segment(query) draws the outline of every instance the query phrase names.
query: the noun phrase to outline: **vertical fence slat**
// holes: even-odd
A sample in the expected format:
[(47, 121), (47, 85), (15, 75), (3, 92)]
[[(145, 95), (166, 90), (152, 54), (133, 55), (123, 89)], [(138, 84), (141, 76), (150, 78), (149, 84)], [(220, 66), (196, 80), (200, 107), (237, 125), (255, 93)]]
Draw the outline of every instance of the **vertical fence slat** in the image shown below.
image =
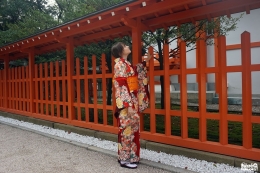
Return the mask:
[(164, 99), (165, 105), (165, 134), (166, 136), (170, 136), (171, 134), (171, 117), (170, 112), (171, 106), (170, 89), (170, 82), (169, 77), (170, 79), (169, 70), (169, 46), (168, 44), (164, 44), (163, 49), (164, 67), (164, 93), (165, 101)]
[(76, 58), (76, 80), (77, 86), (76, 90), (77, 96), (77, 118), (80, 122), (81, 120), (81, 110), (80, 103), (81, 99), (80, 84), (80, 77), (79, 79), (80, 75), (80, 59), (78, 58)]
[(19, 87), (19, 110), (22, 111), (22, 84), (21, 71), (21, 67), (18, 67), (18, 73)]
[(54, 84), (53, 76), (54, 68), (53, 70), (54, 67), (53, 62), (50, 62), (50, 93), (51, 107), (51, 116), (54, 116), (54, 85), (53, 82)]
[[(30, 79), (29, 70), (29, 66), (26, 66), (25, 69), (26, 73), (25, 77), (26, 75), (26, 87), (27, 89), (30, 85)], [(30, 111), (30, 93), (28, 90), (26, 93), (27, 103), (26, 101), (27, 105), (26, 103), (27, 107), (27, 111)], [(34, 110), (33, 112), (35, 112)]]
[(156, 124), (155, 111), (155, 107), (156, 109), (154, 102), (155, 104), (155, 92), (154, 75), (154, 56), (153, 52), (154, 52), (152, 45), (148, 50), (150, 55), (152, 56), (151, 60), (149, 62), (149, 80), (150, 96), (150, 131), (152, 134), (156, 133)]
[(59, 77), (59, 72), (60, 70), (59, 65), (59, 61), (56, 61), (55, 65), (56, 79), (56, 94), (55, 92), (56, 97), (56, 101), (57, 105), (56, 103), (57, 111), (57, 117), (60, 117), (60, 102), (59, 104), (60, 100), (60, 92)]
[(23, 96), (23, 111), (26, 111), (26, 98), (27, 100), (26, 95), (26, 87), (25, 72), (26, 71), (25, 68), (27, 67), (22, 67), (22, 83), (23, 87), (22, 85), (23, 91), (22, 90)]
[(9, 88), (8, 92), (9, 90), (8, 95), (8, 104), (10, 110), (12, 107), (11, 97), (12, 99), (11, 94), (12, 96), (12, 90), (11, 75), (11, 70), (9, 67), (8, 72), (8, 84)]
[(187, 112), (187, 80), (186, 55), (186, 43), (182, 41), (181, 43), (180, 41), (180, 69), (181, 73), (180, 78), (180, 89), (181, 99), (180, 97), (181, 103), (181, 137), (184, 139), (188, 138), (188, 129)]
[(252, 147), (252, 125), (251, 121), (252, 117), (252, 85), (251, 72), (250, 68), (251, 66), (251, 48), (250, 33), (248, 32), (244, 32), (241, 36), (241, 42), (242, 68), (243, 66), (242, 75), (242, 102), (243, 122), (243, 146), (247, 149), (251, 149)]
[(68, 43), (66, 44), (67, 68), (67, 86), (68, 92), (67, 90), (68, 96), (68, 116), (69, 120), (74, 120), (75, 118), (75, 111), (74, 107), (75, 97), (75, 89), (76, 89), (74, 85), (73, 78), (72, 78), (74, 74), (74, 48), (73, 39), (74, 38), (70, 37)]
[(2, 71), (4, 70), (0, 70), (0, 107), (3, 107), (3, 100), (1, 99), (3, 99), (2, 95), (4, 88), (3, 89), (3, 84)]
[(15, 77), (15, 68), (13, 68), (11, 69), (12, 73), (12, 109), (15, 109), (15, 80), (16, 82)]
[(44, 114), (43, 103), (43, 96), (44, 98), (43, 93), (44, 93), (43, 88), (43, 66), (41, 63), (39, 66), (40, 74), (39, 80), (40, 78), (39, 82), (40, 80), (40, 98), (41, 112), (42, 116)]
[(219, 89), (219, 111), (220, 115), (219, 128), (219, 140), (222, 145), (224, 145), (228, 144), (228, 131), (227, 112), (227, 80), (226, 67), (227, 69), (226, 60), (226, 40), (225, 36), (220, 36), (218, 39), (218, 54), (220, 58), (218, 59), (219, 69), (219, 79), (220, 79), (218, 84), (219, 86), (218, 91)]
[(107, 96), (106, 92), (107, 94), (106, 79), (106, 59), (105, 54), (102, 54), (102, 90), (103, 106), (103, 124), (106, 125), (107, 125), (107, 111), (106, 107), (107, 103), (106, 100), (107, 102)]
[(66, 92), (65, 81), (66, 83), (65, 74), (65, 60), (62, 60), (62, 95), (63, 109), (63, 118), (66, 118), (67, 117), (66, 106)]
[(206, 129), (206, 76), (205, 72), (206, 64), (206, 44), (204, 40), (199, 40), (198, 43), (199, 47), (198, 51), (199, 51), (197, 59), (198, 59), (198, 67), (199, 73), (198, 77), (199, 93), (199, 110), (200, 114), (199, 123), (199, 139), (203, 142), (207, 140), (206, 131), (207, 127)]
[(88, 59), (85, 55), (84, 60), (84, 81), (85, 89), (84, 87), (85, 93), (85, 118), (86, 122), (89, 122), (89, 105), (88, 107), (89, 101), (89, 94), (88, 90), (89, 90), (88, 84), (89, 86), (88, 79)]
[(39, 113), (39, 99), (40, 101), (39, 96), (39, 92), (42, 92), (40, 91), (39, 90), (39, 74), (38, 65), (36, 64), (34, 65), (35, 75), (34, 77), (35, 81), (35, 101), (36, 99), (35, 103), (36, 105), (36, 109), (35, 111), (38, 115)]
[(34, 100), (35, 96), (34, 91), (34, 81), (33, 81), (35, 74), (33, 73), (35, 73), (34, 69), (35, 59), (35, 53), (33, 48), (29, 53), (29, 82), (30, 88), (29, 86), (30, 90), (30, 111), (31, 113), (35, 113), (35, 107)]
[(15, 72), (16, 86), (16, 108), (14, 109), (19, 110), (19, 94), (18, 89), (19, 91), (19, 86), (18, 71), (18, 67), (15, 68)]
[(4, 83), (5, 82), (4, 79), (4, 70), (1, 70), (1, 107), (5, 108), (5, 105), (4, 100), (5, 100), (4, 96), (4, 92), (5, 88)]
[[(115, 89), (114, 84), (111, 85), (113, 85), (112, 90), (112, 95), (113, 105), (117, 105), (116, 104), (115, 93)], [(115, 106), (113, 108), (114, 112), (113, 110), (113, 126), (116, 127), (118, 126), (118, 124), (117, 120), (114, 115), (115, 111)], [(113, 78), (114, 78), (114, 71), (115, 61), (115, 57), (112, 56), (112, 77)], [(112, 79), (112, 83), (113, 81), (113, 79)]]
[(92, 57), (92, 67), (93, 83), (92, 81), (93, 88), (92, 86), (93, 90), (93, 96), (94, 112), (94, 123), (97, 124), (98, 122), (97, 106), (97, 82), (96, 73), (97, 75), (96, 70), (96, 57), (94, 54)]
[(44, 74), (45, 86), (45, 114), (48, 115), (49, 111), (49, 106), (48, 102), (49, 98), (48, 87), (48, 63), (44, 63), (44, 72), (45, 70)]
[(4, 82), (5, 80), (4, 86), (5, 90), (4, 95), (4, 99), (5, 105), (4, 105), (7, 110), (9, 108), (8, 95), (9, 91), (8, 78), (9, 61), (9, 57), (6, 57), (4, 61)]
[[(218, 43), (218, 39), (219, 38), (214, 38), (214, 55), (215, 67), (218, 68), (219, 68), (219, 54), (218, 49), (219, 45)], [(216, 94), (219, 94), (219, 88), (221, 87), (219, 83), (219, 75), (221, 74), (217, 73), (215, 75), (215, 90)], [(215, 36), (216, 37), (216, 33)]]

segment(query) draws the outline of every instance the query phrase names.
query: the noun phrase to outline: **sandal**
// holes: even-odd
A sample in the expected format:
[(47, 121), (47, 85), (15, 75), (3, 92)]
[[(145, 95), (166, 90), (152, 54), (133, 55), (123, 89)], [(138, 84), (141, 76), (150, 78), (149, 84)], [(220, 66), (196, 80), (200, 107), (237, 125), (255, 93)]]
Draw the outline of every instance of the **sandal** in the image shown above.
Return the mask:
[[(131, 162), (134, 164), (139, 164), (139, 160), (138, 162)], [(119, 165), (120, 164), (120, 160), (118, 160)]]
[(124, 161), (121, 161), (120, 164), (121, 167), (132, 169), (136, 169), (137, 168), (137, 164), (132, 163)]

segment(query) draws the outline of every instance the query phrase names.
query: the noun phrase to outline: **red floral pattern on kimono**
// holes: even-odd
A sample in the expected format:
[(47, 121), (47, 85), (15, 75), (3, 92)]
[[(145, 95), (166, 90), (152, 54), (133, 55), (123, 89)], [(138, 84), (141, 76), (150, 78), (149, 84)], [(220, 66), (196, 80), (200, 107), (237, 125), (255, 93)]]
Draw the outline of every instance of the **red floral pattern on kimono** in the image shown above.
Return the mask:
[[(140, 123), (140, 118), (137, 112), (140, 112), (147, 108), (149, 103), (147, 85), (147, 74), (146, 67), (142, 64), (138, 64), (135, 68), (126, 60), (122, 58), (118, 58), (115, 60), (114, 73), (114, 80), (113, 80), (115, 88), (116, 107), (117, 107), (116, 113), (118, 116), (118, 124), (119, 128), (118, 137), (118, 159), (121, 160), (133, 162), (139, 162), (140, 158), (140, 129), (139, 131)], [(136, 76), (138, 76), (139, 89), (130, 93), (129, 87), (127, 83), (127, 77)]]

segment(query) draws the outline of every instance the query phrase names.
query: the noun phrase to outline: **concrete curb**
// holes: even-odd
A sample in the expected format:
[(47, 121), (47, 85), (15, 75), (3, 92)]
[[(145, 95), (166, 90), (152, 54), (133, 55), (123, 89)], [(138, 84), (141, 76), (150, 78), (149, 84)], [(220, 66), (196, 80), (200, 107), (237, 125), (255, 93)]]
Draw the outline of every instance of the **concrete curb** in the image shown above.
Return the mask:
[[(80, 143), (75, 141), (73, 141), (63, 138), (51, 135), (44, 133), (31, 129), (25, 127), (19, 126), (4, 122), (0, 121), (0, 124), (2, 124), (10, 126), (16, 128), (34, 133), (50, 138), (58, 140), (64, 142), (80, 147), (84, 148), (88, 150), (101, 153), (115, 158), (115, 161), (117, 158), (117, 153), (112, 151), (85, 144)], [(140, 164), (164, 170), (175, 173), (195, 173), (194, 171), (186, 170), (184, 169), (171, 166), (158, 163), (150, 161), (145, 159), (141, 159)]]
[[(245, 162), (246, 164), (257, 163), (259, 168), (260, 167), (260, 163), (259, 161), (255, 161), (244, 159), (213, 153), (207, 152), (191, 149), (163, 144), (150, 141), (142, 140), (141, 141), (141, 148), (145, 148), (146, 149), (160, 152), (164, 152), (169, 154), (178, 155), (182, 155), (190, 158), (194, 158), (200, 160), (204, 160), (210, 162), (227, 164), (231, 166), (237, 167), (241, 167), (241, 163)], [(73, 132), (78, 134), (90, 136), (107, 140), (115, 142), (117, 142), (117, 135), (93, 130), (64, 124), (57, 123), (39, 119), (28, 117), (23, 116), (0, 111), (0, 116), (5, 116), (3, 117), (11, 118), (23, 121), (30, 122), (35, 124), (47, 126), (56, 129), (64, 130), (69, 132)]]

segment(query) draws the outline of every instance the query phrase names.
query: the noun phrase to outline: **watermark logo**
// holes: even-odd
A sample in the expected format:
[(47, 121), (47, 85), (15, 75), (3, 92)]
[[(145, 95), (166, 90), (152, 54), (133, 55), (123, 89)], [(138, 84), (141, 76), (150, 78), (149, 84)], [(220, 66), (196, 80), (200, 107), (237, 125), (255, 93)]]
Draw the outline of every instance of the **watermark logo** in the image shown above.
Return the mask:
[(248, 172), (258, 172), (258, 167), (257, 163), (254, 163), (248, 164), (244, 162), (242, 163), (241, 164), (241, 170)]

